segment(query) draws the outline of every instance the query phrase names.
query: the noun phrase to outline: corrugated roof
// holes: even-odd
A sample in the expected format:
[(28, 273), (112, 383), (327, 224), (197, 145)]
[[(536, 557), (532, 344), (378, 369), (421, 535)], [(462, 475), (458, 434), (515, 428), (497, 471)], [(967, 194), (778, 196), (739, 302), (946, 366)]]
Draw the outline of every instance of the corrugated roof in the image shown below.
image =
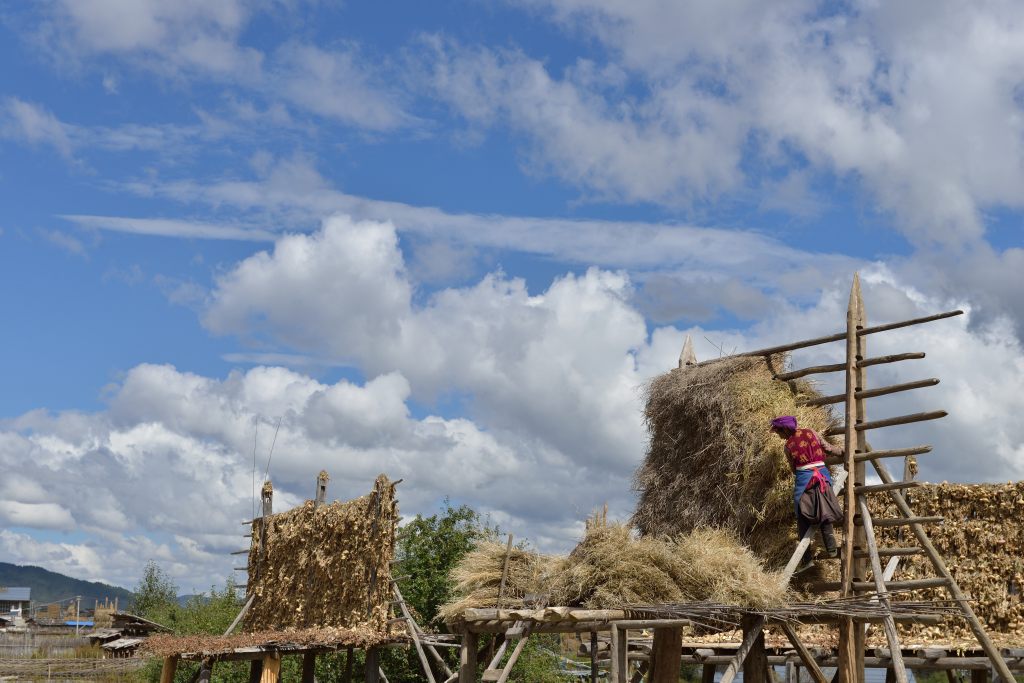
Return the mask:
[(30, 601), (31, 588), (27, 587), (4, 587), (0, 586), (0, 601)]

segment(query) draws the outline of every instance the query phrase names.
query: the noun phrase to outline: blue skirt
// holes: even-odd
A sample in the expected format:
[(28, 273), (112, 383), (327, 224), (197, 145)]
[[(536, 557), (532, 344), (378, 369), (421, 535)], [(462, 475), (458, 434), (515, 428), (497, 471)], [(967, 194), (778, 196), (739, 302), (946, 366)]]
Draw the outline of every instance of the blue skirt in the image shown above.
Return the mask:
[[(795, 471), (794, 492), (794, 510), (798, 519), (800, 516), (799, 502), (801, 497), (812, 479), (814, 470), (798, 470)], [(832, 482), (829, 470), (827, 466), (823, 466), (815, 469), (818, 469), (831, 486)]]

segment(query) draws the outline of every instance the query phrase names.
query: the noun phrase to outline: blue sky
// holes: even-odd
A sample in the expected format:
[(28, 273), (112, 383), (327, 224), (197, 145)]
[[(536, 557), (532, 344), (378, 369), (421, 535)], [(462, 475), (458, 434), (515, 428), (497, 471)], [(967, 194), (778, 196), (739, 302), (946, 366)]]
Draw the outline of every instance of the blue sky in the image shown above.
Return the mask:
[[(7, 334), (0, 346), (0, 464), (12, 474), (0, 490), (0, 558), (130, 585), (149, 556), (167, 565), (184, 586), (204, 586), (228, 570), (237, 522), (250, 506), (252, 442), (283, 423), (274, 476), (284, 501), (299, 502), (320, 466), (338, 472), (336, 496), (358, 495), (381, 469), (406, 478), (403, 508), (428, 513), (446, 496), (468, 502), (546, 549), (570, 546), (587, 512), (607, 502), (619, 518), (631, 510), (630, 476), (645, 448), (636, 387), (672, 366), (687, 333), (703, 356), (836, 330), (853, 271), (861, 271), (873, 321), (964, 306), (968, 317), (905, 343), (930, 343), (928, 366), (893, 373), (938, 372), (945, 381), (922, 405), (940, 402), (953, 413), (929, 478), (979, 480), (1019, 477), (1024, 467), (1024, 433), (1017, 424), (1024, 308), (1019, 298), (1024, 167), (1024, 12), (1012, 2), (967, 8), (956, 3), (681, 3), (652, 0), (538, 0), (353, 3), (257, 1), (54, 0), (33, 5), (0, 1), (0, 283)], [(955, 455), (966, 425), (986, 428), (986, 464), (972, 467)], [(209, 514), (174, 518), (171, 502), (184, 496), (214, 507)], [(75, 499), (82, 485), (99, 491), (94, 509)], [(528, 492), (513, 500), (498, 493), (509, 480)], [(981, 358), (972, 371), (956, 359)]]

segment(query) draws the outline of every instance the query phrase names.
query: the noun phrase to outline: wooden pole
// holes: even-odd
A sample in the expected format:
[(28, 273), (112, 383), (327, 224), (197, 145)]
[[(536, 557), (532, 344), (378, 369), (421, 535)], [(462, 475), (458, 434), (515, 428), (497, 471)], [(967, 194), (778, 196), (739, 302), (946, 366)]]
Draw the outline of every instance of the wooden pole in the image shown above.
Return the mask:
[(621, 628), (613, 623), (611, 629), (610, 675), (609, 676), (610, 683), (627, 683), (628, 665), (628, 630)]
[(596, 631), (592, 631), (590, 635), (590, 683), (598, 683), (599, 674), (597, 660), (598, 636)]
[(796, 650), (800, 658), (812, 679), (816, 683), (829, 683), (816, 661), (811, 653), (800, 639), (797, 633), (791, 624), (787, 622), (781, 622), (780, 626), (790, 642)]
[(160, 683), (173, 683), (174, 678), (179, 660), (178, 655), (165, 657), (161, 673)]
[(516, 662), (521, 654), (526, 644), (528, 636), (524, 636), (518, 642), (510, 655), (509, 659), (498, 678), (497, 683), (506, 683)]
[(346, 660), (344, 678), (344, 683), (353, 683), (354, 663), (354, 646), (349, 645), (346, 650)]
[(408, 610), (403, 597), (396, 582), (392, 580), (392, 585), (393, 593), (399, 606), (406, 624), (408, 632), (413, 641), (421, 665), (429, 683), (436, 683), (435, 679), (418, 634), (412, 617)]
[(380, 660), (380, 648), (372, 647), (365, 651), (365, 660), (364, 679), (365, 683), (379, 683), (381, 679)]
[(681, 663), (681, 628), (655, 628), (651, 654), (651, 673), (649, 679), (650, 683), (678, 683)]
[(460, 653), (459, 683), (475, 683), (476, 679), (478, 639), (478, 633), (467, 630), (463, 635), (462, 643)]
[(250, 661), (249, 683), (259, 683), (262, 677), (262, 659), (254, 659)]
[[(787, 381), (813, 374), (820, 374), (844, 371), (846, 367), (845, 363), (837, 363), (810, 367), (777, 374), (774, 379)], [(864, 359), (858, 363), (858, 367), (867, 367), (875, 365), (892, 363), (905, 360), (926, 358), (926, 354), (921, 352), (896, 354)]]
[[(854, 366), (855, 388), (856, 449), (854, 454), (866, 451), (866, 434), (861, 428), (866, 422), (866, 396), (869, 392), (866, 379), (866, 369), (859, 363), (866, 357), (867, 337), (860, 334), (867, 324), (866, 313), (859, 278), (854, 279), (854, 289), (856, 305), (855, 322), (857, 330), (855, 362)], [(867, 549), (866, 531), (863, 525), (855, 526), (854, 544), (853, 573), (855, 582), (866, 580), (867, 559), (857, 557), (856, 551)], [(855, 669), (858, 681), (864, 683), (865, 677), (864, 656), (866, 636), (865, 628), (858, 625), (854, 629), (854, 650), (856, 657)], [(855, 500), (857, 488), (863, 488), (866, 483), (866, 463), (854, 460), (855, 474), (851, 490)], [(905, 678), (898, 683), (906, 683)]]
[(749, 615), (745, 615), (740, 619), (744, 632), (751, 630), (756, 633), (752, 646), (743, 663), (743, 677), (745, 682), (754, 683), (768, 683), (768, 666), (766, 656), (763, 629), (764, 619)]
[(302, 683), (315, 683), (315, 670), (316, 652), (306, 652), (303, 656), (301, 679)]
[[(884, 581), (884, 575), (878, 553), (867, 501), (864, 496), (859, 496), (858, 502), (863, 522), (863, 526), (878, 600), (888, 611), (890, 605)], [(893, 617), (890, 612), (886, 617), (883, 624), (892, 660), (892, 667), (897, 683), (907, 683), (907, 676), (902, 657), (902, 651)]]
[[(855, 483), (856, 464), (854, 458), (856, 447), (855, 425), (856, 421), (856, 406), (855, 402), (857, 349), (857, 304), (856, 295), (859, 288), (859, 275), (855, 273), (847, 310), (845, 389), (845, 424), (843, 429), (844, 439), (845, 468), (849, 479)], [(854, 485), (848, 485), (845, 490), (844, 501), (844, 536), (841, 566), (841, 595), (846, 598), (853, 594), (854, 550)], [(838, 664), (837, 676), (839, 683), (859, 683), (859, 677), (856, 671), (857, 659), (854, 623), (850, 617), (843, 617), (839, 625)]]
[(743, 621), (743, 639), (739, 647), (723, 673), (719, 683), (732, 683), (748, 655), (755, 646), (755, 641), (760, 640), (763, 654), (763, 629), (765, 621), (763, 617), (757, 617), (749, 623)]

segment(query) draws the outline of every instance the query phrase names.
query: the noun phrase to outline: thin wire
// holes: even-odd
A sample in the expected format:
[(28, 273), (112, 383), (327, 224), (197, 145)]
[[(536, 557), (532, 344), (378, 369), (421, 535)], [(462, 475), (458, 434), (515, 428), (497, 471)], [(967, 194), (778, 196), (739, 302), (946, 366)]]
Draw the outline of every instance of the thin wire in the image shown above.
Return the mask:
[(256, 481), (257, 459), (258, 428), (259, 424), (258, 415), (255, 419), (255, 422), (253, 456), (252, 481), (252, 518), (256, 518)]
[(268, 456), (268, 460), (264, 478), (264, 482), (268, 478), (271, 461), (276, 441), (283, 417), (282, 415), (278, 421)]

